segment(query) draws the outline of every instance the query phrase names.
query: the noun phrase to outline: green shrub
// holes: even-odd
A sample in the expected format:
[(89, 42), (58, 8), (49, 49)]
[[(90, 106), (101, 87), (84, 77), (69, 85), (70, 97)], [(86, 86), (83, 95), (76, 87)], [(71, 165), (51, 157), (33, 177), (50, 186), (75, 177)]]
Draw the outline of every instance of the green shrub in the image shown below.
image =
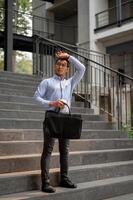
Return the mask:
[(122, 126), (122, 130), (127, 133), (130, 138), (133, 138), (133, 129), (129, 124), (125, 124)]

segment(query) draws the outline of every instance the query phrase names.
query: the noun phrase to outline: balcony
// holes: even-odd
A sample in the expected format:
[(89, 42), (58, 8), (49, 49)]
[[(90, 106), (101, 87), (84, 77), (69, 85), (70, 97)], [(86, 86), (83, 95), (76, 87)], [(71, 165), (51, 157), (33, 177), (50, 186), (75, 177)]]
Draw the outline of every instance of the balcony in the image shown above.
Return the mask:
[(131, 20), (133, 19), (133, 0), (132, 0), (121, 4), (103, 11), (96, 14), (95, 16), (96, 24), (96, 29), (94, 30), (97, 30), (109, 27), (114, 25), (115, 26), (120, 26), (123, 24), (121, 23), (126, 23)]

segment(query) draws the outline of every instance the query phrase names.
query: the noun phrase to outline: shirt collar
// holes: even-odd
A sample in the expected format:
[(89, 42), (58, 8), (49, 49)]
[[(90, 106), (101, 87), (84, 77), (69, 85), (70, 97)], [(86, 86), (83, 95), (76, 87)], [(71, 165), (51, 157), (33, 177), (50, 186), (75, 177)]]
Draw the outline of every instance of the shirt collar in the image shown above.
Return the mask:
[(54, 74), (53, 78), (60, 80), (64, 80), (66, 78), (61, 79), (61, 77), (55, 74)]

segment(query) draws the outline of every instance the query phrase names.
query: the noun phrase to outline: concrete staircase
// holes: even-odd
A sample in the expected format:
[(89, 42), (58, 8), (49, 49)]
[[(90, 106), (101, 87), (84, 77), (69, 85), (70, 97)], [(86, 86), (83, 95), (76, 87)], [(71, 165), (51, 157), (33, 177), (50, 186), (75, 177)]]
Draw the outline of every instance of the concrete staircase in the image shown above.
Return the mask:
[(129, 139), (126, 134), (116, 130), (116, 126), (115, 123), (110, 123), (104, 120), (104, 116), (95, 115), (93, 109), (84, 108), (82, 103), (74, 102), (72, 110), (75, 113), (82, 113), (84, 121), (83, 124), (82, 138), (79, 140), (72, 140), (70, 147), (70, 156), (69, 160), (70, 166), (69, 175), (72, 180), (78, 184), (78, 189), (66, 189), (58, 187), (59, 179), (59, 174), (58, 143), (56, 142), (52, 156), (51, 163), (51, 170), (50, 172), (52, 184), (57, 187), (57, 192), (53, 194), (48, 194), (40, 192), (40, 157), (42, 149), (42, 138), (43, 140), (42, 124), (45, 112), (42, 107), (37, 105), (32, 98), (35, 89), (41, 79), (34, 76), (14, 74), (7, 72), (0, 72), (0, 199), (7, 200), (18, 200), (22, 199), (29, 200), (66, 200), (70, 199), (77, 200), (99, 200), (103, 199), (110, 200), (133, 200), (133, 140)]

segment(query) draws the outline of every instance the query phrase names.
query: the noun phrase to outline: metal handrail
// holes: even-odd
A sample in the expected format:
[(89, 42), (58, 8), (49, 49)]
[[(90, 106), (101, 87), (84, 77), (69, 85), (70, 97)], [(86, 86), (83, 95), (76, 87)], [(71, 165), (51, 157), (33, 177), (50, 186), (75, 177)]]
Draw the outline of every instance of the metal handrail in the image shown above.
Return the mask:
[(95, 16), (96, 16), (103, 13), (107, 12), (116, 8), (118, 6), (114, 6), (112, 7), (107, 9), (95, 14)]
[(77, 48), (84, 51), (89, 52), (100, 54), (104, 56), (109, 55), (107, 54), (102, 53), (99, 51), (93, 50), (89, 49), (89, 50), (85, 48), (81, 47), (77, 45), (74, 45), (67, 43), (55, 40), (53, 40), (59, 44), (70, 47), (71, 48), (72, 47), (73, 48)]
[[(133, 16), (131, 12), (131, 14), (125, 11), (123, 11), (120, 18), (118, 17), (119, 15), (119, 7), (123, 8), (123, 7), (127, 5), (130, 6), (131, 3), (133, 3), (133, 0), (132, 0), (119, 4), (117, 4), (117, 5), (100, 12), (95, 14), (96, 22), (96, 29), (99, 28), (103, 28), (107, 26), (118, 24), (118, 26), (123, 22), (126, 20), (128, 20), (132, 18)], [(110, 15), (111, 12), (113, 12), (112, 14), (112, 18)], [(125, 15), (126, 13), (126, 17)]]
[(104, 68), (104, 69), (109, 70), (112, 72), (116, 73), (118, 75), (123, 76), (123, 77), (128, 79), (132, 81), (133, 81), (133, 77), (131, 77), (114, 69), (111, 68), (97, 62), (91, 59), (85, 57), (85, 56), (78, 53), (66, 47), (54, 40), (49, 39), (45, 38), (37, 37), (40, 38), (42, 40), (47, 41), (59, 46), (59, 47), (63, 48), (72, 53), (83, 58), (88, 60), (89, 61), (90, 61), (95, 64), (99, 65)]
[[(119, 5), (118, 3), (117, 5), (112, 7), (100, 12), (95, 14), (96, 15), (98, 15), (113, 9), (117, 8)], [(129, 3), (133, 2), (133, 0), (129, 0), (131, 1), (127, 1), (121, 4), (121, 5), (125, 5)]]

